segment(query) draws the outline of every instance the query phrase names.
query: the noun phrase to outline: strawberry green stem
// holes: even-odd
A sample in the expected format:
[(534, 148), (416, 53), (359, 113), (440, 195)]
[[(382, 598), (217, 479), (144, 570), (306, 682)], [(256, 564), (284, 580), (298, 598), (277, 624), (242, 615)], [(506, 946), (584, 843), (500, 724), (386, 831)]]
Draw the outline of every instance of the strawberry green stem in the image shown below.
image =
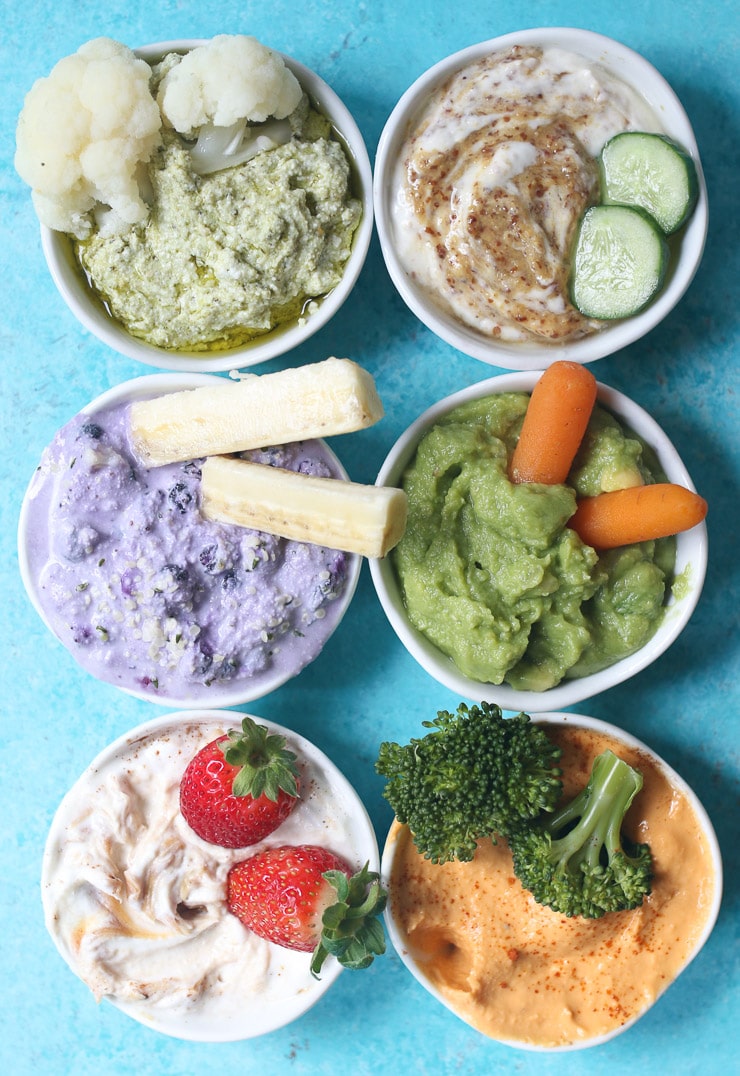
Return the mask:
[(286, 740), (282, 735), (270, 733), (267, 727), (256, 723), (252, 718), (245, 716), (242, 722), (242, 731), (231, 730), (221, 746), (226, 760), (229, 764), (238, 767), (239, 771), (233, 780), (232, 791), (235, 796), (250, 796), (256, 799), (263, 794), (272, 801), (276, 801), (281, 790), (292, 797), (298, 795), (296, 755), (286, 748)]
[(312, 974), (316, 979), (328, 955), (333, 955), (343, 967), (358, 970), (369, 966), (376, 956), (385, 953), (385, 936), (380, 917), (386, 905), (387, 894), (381, 885), (378, 873), (370, 871), (368, 863), (349, 879), (342, 871), (328, 871), (322, 876), (336, 889), (338, 900), (326, 909), (323, 916), (321, 938), (313, 952), (310, 968)]

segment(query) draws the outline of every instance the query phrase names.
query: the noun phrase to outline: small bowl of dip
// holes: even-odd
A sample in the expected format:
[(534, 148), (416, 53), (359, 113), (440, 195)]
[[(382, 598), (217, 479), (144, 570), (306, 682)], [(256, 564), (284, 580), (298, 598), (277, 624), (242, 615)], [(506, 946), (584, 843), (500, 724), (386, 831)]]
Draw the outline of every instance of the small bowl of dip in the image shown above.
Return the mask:
[[(506, 475), (506, 461), (540, 372), (526, 371), (498, 375), (468, 387), (432, 405), (401, 435), (387, 456), (376, 481), (379, 485), (402, 486), (410, 493), (405, 537), (385, 559), (370, 564), (372, 579), (387, 618), (406, 649), (433, 678), (461, 696), (476, 701), (483, 697), (507, 710), (537, 712), (578, 703), (632, 677), (659, 658), (686, 626), (700, 597), (707, 567), (707, 530), (704, 522), (674, 537), (597, 554), (562, 523), (562, 513), (553, 525), (551, 494), (559, 487), (513, 485)], [(598, 382), (596, 408), (568, 480), (583, 496), (626, 485), (659, 479), (695, 489), (679, 454), (660, 425), (633, 400)], [(576, 607), (563, 608), (558, 593), (569, 604), (577, 594)]]
[(296, 1020), (328, 991), (343, 969), (331, 956), (317, 979), (310, 974), (310, 953), (288, 950), (256, 936), (228, 911), (225, 899), (227, 875), (233, 865), (266, 848), (281, 845), (313, 844), (329, 849), (358, 870), (366, 863), (377, 872), (379, 859), (376, 837), (364, 804), (344, 775), (316, 745), (282, 726), (255, 718), (297, 755), (302, 798), (273, 834), (246, 849), (228, 849), (203, 841), (189, 827), (179, 812), (179, 784), (188, 762), (201, 748), (240, 724), (243, 714), (209, 709), (171, 713), (141, 725), (103, 749), (62, 799), (51, 825), (43, 857), (41, 887), (46, 924), (57, 950), (98, 1001), (105, 999), (147, 1027), (176, 1038), (197, 1041), (234, 1041), (263, 1035)]
[[(307, 340), (332, 318), (351, 293), (365, 261), (373, 228), (372, 174), (364, 139), (352, 115), (334, 91), (317, 74), (290, 57), (278, 53), (327, 127), (321, 138), (290, 141), (239, 165), (194, 178), (199, 204), (171, 205), (164, 224), (144, 231), (144, 242), (131, 243), (127, 235), (77, 243), (74, 237), (41, 224), (41, 243), (50, 273), (66, 304), (84, 327), (114, 351), (162, 370), (216, 372), (249, 367), (287, 353)], [(188, 53), (209, 41), (194, 39), (155, 43), (134, 50), (136, 56), (153, 66), (169, 55)], [(180, 185), (172, 151), (165, 148), (172, 177), (159, 187), (171, 200), (194, 187), (191, 180)], [(271, 179), (256, 175), (255, 169), (271, 170), (266, 160), (272, 152), (286, 157)], [(128, 287), (131, 278), (152, 281), (135, 291)], [(171, 266), (166, 276), (156, 271), (162, 263)], [(302, 155), (297, 163), (287, 159), (290, 154)], [(255, 180), (243, 180), (249, 169)], [(274, 191), (265, 202), (264, 190)]]
[[(362, 557), (205, 519), (199, 510), (200, 468), (197, 460), (146, 469), (130, 444), (128, 408), (132, 401), (223, 382), (214, 375), (161, 373), (128, 380), (102, 394), (62, 427), (45, 451), (23, 499), (18, 528), (19, 567), (29, 598), (47, 627), (87, 672), (141, 699), (177, 708), (238, 705), (271, 693), (315, 659), (340, 623), (355, 593)], [(310, 440), (245, 454), (255, 461), (347, 480), (347, 473), (324, 441)]]
[(532, 718), (562, 747), (563, 796), (570, 799), (585, 785), (594, 756), (609, 748), (642, 774), (644, 783), (626, 817), (623, 831), (633, 840), (650, 845), (653, 861), (661, 865), (653, 877), (651, 894), (635, 910), (609, 913), (598, 919), (569, 918), (538, 904), (513, 876), (511, 854), (505, 841), (482, 840), (473, 861), (433, 864), (418, 853), (408, 828), (394, 821), (383, 849), (381, 875), (390, 895), (385, 915), (388, 935), (403, 964), (431, 996), (484, 1035), (512, 1047), (532, 1051), (569, 1051), (603, 1044), (634, 1025), (697, 956), (713, 931), (721, 902), (723, 870), (718, 840), (706, 811), (688, 784), (646, 744), (610, 724), (574, 713), (543, 713)]
[[(539, 369), (560, 358), (586, 363), (613, 353), (644, 336), (671, 311), (688, 287), (698, 267), (707, 233), (707, 193), (694, 134), (682, 105), (664, 78), (639, 54), (604, 35), (573, 28), (527, 29), (481, 42), (445, 58), (421, 75), (398, 101), (381, 134), (374, 169), (375, 218), (383, 254), (391, 279), (409, 308), (434, 333), (460, 351), (495, 366), (516, 370)], [(669, 136), (692, 158), (697, 172), (698, 200), (689, 222), (672, 237), (668, 272), (663, 288), (644, 310), (619, 321), (589, 321), (572, 306), (569, 296), (570, 256), (580, 216), (599, 196), (597, 158), (609, 137), (625, 130), (651, 131)]]

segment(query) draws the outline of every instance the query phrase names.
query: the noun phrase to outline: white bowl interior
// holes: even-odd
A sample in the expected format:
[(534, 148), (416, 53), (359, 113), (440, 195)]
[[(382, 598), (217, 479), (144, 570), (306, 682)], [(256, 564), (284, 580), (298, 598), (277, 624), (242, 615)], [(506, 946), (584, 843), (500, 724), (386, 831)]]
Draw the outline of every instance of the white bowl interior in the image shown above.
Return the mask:
[[(587, 363), (613, 353), (643, 337), (670, 312), (688, 288), (701, 260), (708, 227), (707, 191), (694, 132), (684, 109), (671, 87), (653, 66), (635, 51), (605, 36), (587, 30), (555, 27), (519, 31), (478, 43), (445, 58), (420, 76), (403, 95), (388, 118), (379, 142), (374, 171), (375, 220), (383, 255), (392, 281), (409, 308), (434, 333), (460, 351), (495, 366), (516, 370), (538, 369), (558, 359)], [(393, 172), (411, 122), (435, 88), (457, 70), (491, 52), (517, 44), (563, 48), (604, 66), (625, 82), (637, 88), (647, 100), (665, 131), (691, 153), (697, 168), (699, 195), (696, 208), (680, 239), (680, 253), (662, 291), (644, 312), (609, 326), (581, 340), (560, 344), (497, 342), (464, 325), (437, 305), (406, 271), (395, 249), (392, 207), (395, 196)]]
[[(140, 399), (214, 383), (216, 375), (161, 373), (146, 375), (124, 382), (108, 390), (89, 403), (83, 410), (86, 414), (93, 414), (118, 403)], [(301, 670), (294, 672), (273, 672), (256, 677), (252, 683), (246, 682), (239, 686), (213, 684), (209, 691), (209, 697), (218, 708), (240, 705), (262, 697), (275, 690)], [(18, 528), (18, 559), (21, 578), (28, 596), (41, 619), (49, 630), (54, 633), (41, 605), (36, 580), (31, 569), (28, 555), (30, 498), (28, 489), (21, 506)], [(353, 554), (347, 554), (347, 576), (345, 590), (338, 602), (338, 615), (334, 629), (338, 627), (355, 593), (362, 565), (362, 558)], [(128, 694), (143, 700), (172, 708), (202, 708), (203, 700), (150, 694), (131, 688), (119, 688)], [(342, 478), (348, 480), (347, 472), (334, 452), (325, 444), (325, 448)]]
[[(309, 95), (329, 118), (342, 141), (352, 164), (358, 196), (362, 200), (363, 213), (341, 281), (328, 295), (318, 302), (316, 312), (299, 323), (290, 323), (239, 347), (207, 352), (169, 350), (155, 346), (132, 336), (107, 313), (103, 305), (94, 295), (76, 261), (70, 237), (41, 225), (40, 229), (43, 252), (54, 283), (68, 307), (86, 329), (113, 350), (127, 357), (164, 370), (200, 372), (217, 372), (246, 368), (282, 355), (306, 341), (329, 321), (349, 296), (365, 262), (373, 227), (372, 171), (367, 151), (361, 132), (349, 111), (334, 91), (316, 73), (289, 57), (279, 53)], [(139, 57), (152, 64), (169, 52), (185, 52), (205, 43), (204, 38), (156, 43), (134, 50)]]
[[(705, 837), (712, 861), (716, 885), (704, 925), (679, 974), (683, 972), (702, 949), (711, 934), (717, 919), (722, 899), (723, 879), (723, 867), (720, 847), (711, 820), (697, 795), (680, 775), (643, 742), (609, 723), (581, 714), (553, 712), (545, 712), (533, 718), (537, 724), (560, 726), (564, 724), (586, 728), (613, 738), (648, 755), (666, 775), (673, 786), (683, 793), (695, 813)], [(390, 941), (404, 964), (418, 982), (443, 1005), (459, 1016), (452, 1004), (426, 976), (407, 948), (401, 931), (393, 917), (392, 891), (385, 913), (386, 927)], [(632, 1027), (658, 999), (656, 997), (649, 1005), (626, 1023), (606, 1034), (563, 1047), (542, 1047), (519, 1041), (506, 1041), (507, 1045), (532, 1052), (551, 1052), (562, 1053), (601, 1045)], [(381, 877), (386, 888), (389, 888), (397, 842), (390, 832), (384, 846), (381, 863)], [(667, 981), (664, 990), (672, 985)]]
[[(539, 693), (516, 690), (504, 684), (494, 685), (472, 680), (460, 673), (452, 661), (411, 625), (408, 619), (391, 556), (370, 563), (370, 571), (379, 599), (389, 621), (406, 649), (427, 672), (447, 688), (468, 699), (493, 701), (506, 710), (536, 712), (578, 703), (630, 678), (657, 659), (674, 641), (689, 621), (699, 599), (705, 577), (708, 553), (706, 524), (702, 524), (677, 536), (675, 575), (679, 577), (685, 572), (686, 583), (678, 596), (672, 594), (668, 600), (663, 620), (650, 641), (634, 654), (599, 672), (582, 678), (562, 681), (559, 685)], [(422, 414), (399, 438), (384, 461), (377, 479), (379, 485), (398, 486), (423, 434), (441, 416), (465, 401), (500, 392), (532, 390), (542, 371), (528, 371), (499, 375), (474, 384), (438, 402)], [(599, 383), (598, 400), (644, 440), (655, 452), (668, 480), (695, 489), (691, 479), (675, 448), (659, 425), (641, 407), (619, 392)]]
[[(312, 979), (309, 989), (290, 995), (290, 983), (286, 983), (286, 996), (277, 1003), (260, 1001), (256, 1006), (245, 1005), (242, 1020), (235, 1024), (195, 1009), (184, 1019), (171, 1011), (146, 1009), (134, 1002), (111, 998), (112, 1004), (134, 1019), (155, 1030), (180, 1039), (209, 1042), (242, 1040), (268, 1033), (295, 1020), (315, 1004), (334, 983), (343, 970), (339, 963), (330, 958), (323, 967), (320, 979)], [(350, 821), (355, 856), (360, 865), (368, 862), (371, 870), (378, 871), (379, 851), (374, 829), (364, 804), (348, 780), (330, 759), (316, 746), (296, 733), (277, 724), (255, 716), (257, 722), (268, 726), (271, 732), (285, 737), (291, 749), (320, 767), (329, 779), (337, 805), (337, 812)], [(117, 739), (102, 751), (90, 765), (89, 770), (99, 769), (117, 757), (129, 757), (131, 745), (145, 737), (155, 736), (178, 724), (223, 725), (227, 728), (238, 727), (244, 714), (204, 709), (170, 713), (141, 725)], [(63, 799), (55, 815), (47, 837), (42, 866), (41, 888), (47, 928), (54, 913), (49, 894), (48, 881), (54, 850), (62, 838), (69, 821), (67, 808), (75, 793), (74, 786)], [(54, 943), (66, 963), (75, 971), (69, 953), (50, 929)]]

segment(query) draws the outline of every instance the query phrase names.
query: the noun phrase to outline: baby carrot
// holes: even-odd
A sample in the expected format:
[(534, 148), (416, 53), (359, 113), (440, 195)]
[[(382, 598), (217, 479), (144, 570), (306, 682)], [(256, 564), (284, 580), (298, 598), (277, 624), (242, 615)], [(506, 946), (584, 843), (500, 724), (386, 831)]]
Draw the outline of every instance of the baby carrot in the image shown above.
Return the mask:
[(508, 477), (515, 483), (532, 482), (551, 484), (564, 484), (584, 434), (596, 399), (597, 387), (595, 378), (585, 367), (572, 361), (561, 360), (553, 363), (542, 375), (533, 389), (524, 419), (519, 439), (511, 458)]
[(701, 522), (707, 514), (707, 503), (701, 496), (679, 485), (670, 483), (658, 483), (607, 492), (579, 501), (577, 508), (568, 525), (575, 530), (583, 542), (597, 549), (602, 550), (676, 534), (689, 529)]

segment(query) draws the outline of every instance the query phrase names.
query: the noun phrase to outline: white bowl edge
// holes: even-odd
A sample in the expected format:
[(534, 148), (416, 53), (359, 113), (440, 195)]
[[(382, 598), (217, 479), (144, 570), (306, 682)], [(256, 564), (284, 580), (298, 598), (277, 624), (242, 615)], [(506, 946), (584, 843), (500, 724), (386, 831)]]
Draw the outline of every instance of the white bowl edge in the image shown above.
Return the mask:
[[(519, 691), (508, 686), (472, 681), (459, 672), (453, 662), (410, 624), (406, 615), (391, 557), (369, 562), (370, 573), (380, 602), (391, 625), (407, 650), (426, 671), (443, 685), (467, 699), (493, 701), (506, 710), (537, 712), (579, 703), (634, 676), (663, 654), (686, 626), (700, 598), (706, 571), (708, 540), (706, 524), (702, 522), (690, 531), (677, 536), (676, 577), (687, 571), (691, 584), (680, 598), (670, 594), (661, 625), (644, 647), (604, 670), (578, 679), (566, 680), (542, 693)], [(414, 421), (390, 449), (376, 480), (377, 485), (399, 485), (404, 468), (411, 460), (421, 435), (442, 415), (466, 400), (507, 391), (531, 391), (542, 371), (522, 371), (498, 375), (473, 384), (435, 403)], [(616, 390), (597, 382), (599, 400), (644, 439), (655, 452), (669, 479), (695, 491), (693, 483), (675, 447), (656, 421), (636, 403)]]
[[(676, 977), (643, 1009), (622, 1025), (600, 1036), (563, 1046), (543, 1046), (512, 1040), (498, 1040), (504, 1045), (531, 1053), (546, 1053), (557, 1054), (578, 1051), (602, 1045), (633, 1027), (656, 1003), (699, 954), (711, 935), (718, 917), (723, 897), (723, 864), (720, 846), (711, 820), (699, 797), (683, 778), (651, 748), (641, 740), (610, 723), (582, 714), (548, 711), (533, 716), (533, 722), (558, 726), (567, 724), (588, 729), (612, 738), (633, 749), (643, 752), (655, 762), (671, 783), (684, 794), (696, 816), (707, 842), (715, 874), (715, 889), (704, 927)], [(467, 1022), (424, 974), (412, 958), (393, 919), (392, 893), (390, 888), (393, 860), (397, 845), (390, 830), (384, 844), (381, 856), (381, 880), (390, 895), (384, 918), (389, 939), (404, 965), (424, 989), (463, 1022)]]
[[(637, 341), (666, 317), (687, 290), (699, 267), (708, 232), (708, 204), (706, 183), (694, 132), (681, 102), (666, 79), (639, 53), (615, 40), (589, 30), (565, 27), (542, 27), (513, 32), (473, 44), (441, 60), (419, 76), (400, 98), (387, 120), (378, 143), (374, 171), (375, 223), (386, 267), (394, 285), (408, 307), (434, 334), (465, 354), (503, 369), (532, 370), (560, 359), (587, 363), (607, 356)], [(663, 290), (645, 311), (577, 341), (561, 344), (495, 343), (445, 312), (411, 279), (395, 253), (390, 205), (391, 193), (390, 175), (412, 113), (418, 108), (421, 97), (455, 71), (489, 52), (517, 44), (545, 44), (569, 49), (605, 66), (624, 81), (637, 87), (669, 134), (690, 153), (696, 166), (699, 195), (694, 212), (681, 239), (682, 251), (692, 255), (677, 259)]]
[[(108, 315), (93, 295), (74, 259), (69, 237), (40, 224), (41, 245), (53, 282), (70, 311), (92, 335), (121, 355), (164, 370), (213, 373), (242, 369), (282, 356), (309, 339), (331, 319), (351, 293), (366, 260), (374, 225), (374, 206), (372, 190), (372, 168), (362, 133), (350, 112), (335, 92), (320, 76), (292, 57), (272, 50), (282, 57), (308, 94), (317, 101), (331, 120), (356, 170), (363, 213), (341, 281), (319, 302), (317, 310), (298, 324), (282, 327), (239, 347), (207, 352), (177, 351), (158, 347), (130, 335), (123, 326)], [(208, 39), (183, 39), (149, 44), (132, 50), (150, 64), (168, 52), (185, 52), (207, 43)]]
[[(128, 400), (138, 399), (224, 381), (215, 374), (165, 372), (146, 374), (123, 382), (105, 391), (87, 404), (79, 413), (94, 414), (109, 406)], [(60, 647), (66, 650), (49, 623), (40, 604), (28, 560), (26, 538), (28, 527), (30, 493), (33, 483), (33, 477), (22, 500), (17, 529), (17, 550), (19, 571), (26, 592), (35, 610)], [(302, 669), (287, 676), (283, 674), (264, 679), (263, 686), (250, 692), (247, 687), (217, 690), (219, 707), (242, 706), (260, 699), (300, 673)], [(347, 566), (346, 587), (339, 601), (343, 607), (333, 630), (323, 643), (324, 647), (338, 628), (355, 594), (360, 576), (363, 558), (354, 554), (346, 554)], [(205, 700), (190, 700), (164, 695), (155, 695), (105, 681), (110, 686), (141, 700), (170, 708), (190, 707), (201, 710)], [(349, 480), (348, 473), (334, 451), (322, 440), (322, 445), (343, 480)], [(80, 667), (88, 676), (94, 675)], [(77, 666), (73, 655), (67, 651)]]
[[(379, 849), (374, 828), (367, 809), (353, 786), (333, 761), (318, 747), (295, 731), (274, 722), (239, 710), (203, 708), (196, 710), (185, 710), (164, 714), (143, 723), (118, 737), (99, 752), (85, 770), (99, 768), (116, 755), (137, 741), (178, 723), (238, 725), (244, 716), (252, 716), (256, 722), (269, 726), (271, 732), (283, 736), (305, 756), (319, 761), (344, 799), (352, 802), (354, 807), (354, 826), (361, 834), (361, 846), (357, 853), (361, 864), (368, 861), (370, 870), (379, 870)], [(167, 1021), (143, 1017), (138, 1007), (124, 1000), (109, 998), (111, 1004), (145, 1026), (172, 1037), (188, 1041), (210, 1042), (223, 1041), (241, 1041), (271, 1032), (295, 1020), (319, 1001), (345, 969), (331, 958), (326, 964), (314, 990), (308, 996), (299, 995), (274, 1013), (270, 1024), (255, 1032), (227, 1035), (200, 1026), (174, 1030)], [(44, 879), (47, 873), (56, 831), (63, 817), (65, 804), (75, 791), (73, 785), (60, 802), (48, 832), (42, 857), (41, 892), (46, 925), (57, 950), (69, 967), (75, 972), (66, 952), (49, 928), (50, 911), (45, 894)]]

